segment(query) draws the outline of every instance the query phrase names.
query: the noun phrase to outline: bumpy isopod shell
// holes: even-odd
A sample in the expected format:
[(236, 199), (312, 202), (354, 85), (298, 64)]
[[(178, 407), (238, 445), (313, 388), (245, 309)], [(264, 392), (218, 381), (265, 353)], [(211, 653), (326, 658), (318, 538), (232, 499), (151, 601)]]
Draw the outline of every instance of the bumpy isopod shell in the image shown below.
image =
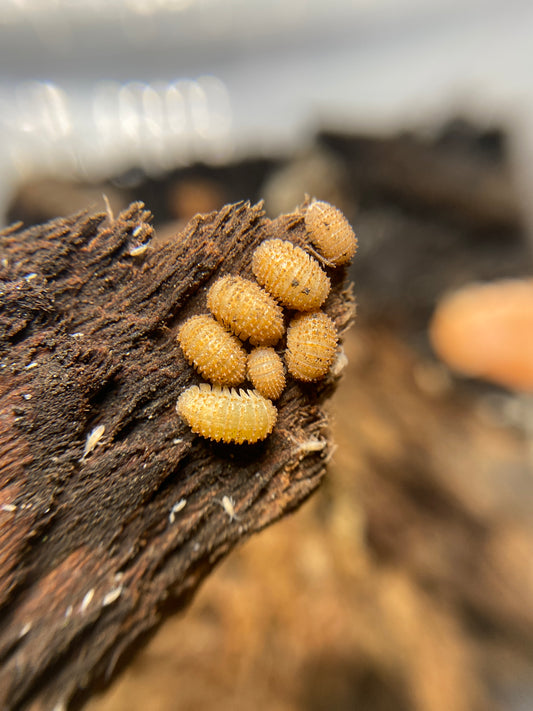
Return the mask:
[(247, 368), (247, 374), (255, 389), (262, 395), (272, 400), (276, 400), (281, 394), (285, 386), (285, 381), (284, 366), (281, 358), (273, 348), (256, 348), (248, 355)]
[(284, 333), (283, 313), (281, 308), (264, 289), (254, 282), (237, 276), (225, 276), (215, 282), (209, 290), (207, 297), (207, 304), (209, 309), (220, 322), (243, 340), (249, 339), (252, 345), (274, 345)]
[(337, 332), (334, 323), (325, 313), (318, 311), (310, 313), (299, 314), (292, 320), (287, 331), (287, 349), (285, 357), (287, 367), (290, 374), (297, 379), (304, 381), (315, 381), (325, 376), (334, 360), (337, 346)]
[(308, 206), (305, 216), (305, 225), (313, 244), (326, 260), (336, 266), (347, 263), (351, 260), (357, 250), (357, 239), (351, 227), (342, 212), (327, 202), (317, 201)]
[(201, 374), (211, 382), (222, 385), (234, 386), (242, 383), (245, 377), (247, 354), (239, 340), (234, 336), (226, 331), (221, 324), (207, 314), (190, 317), (181, 327), (178, 334), (178, 340), (187, 360), (196, 367)]
[(181, 394), (176, 405), (177, 412), (188, 424), (194, 432), (206, 438), (227, 443), (253, 443), (263, 439), (271, 433), (277, 419), (277, 409), (269, 400), (252, 390), (238, 390), (203, 384), (191, 386)]
[(305, 251), (288, 241), (277, 239), (264, 241), (255, 251), (252, 260), (252, 270), (258, 281), (265, 289), (287, 307), (303, 311), (307, 311), (315, 309), (322, 305), (329, 293), (330, 283), (329, 279), (316, 260), (309, 256)]

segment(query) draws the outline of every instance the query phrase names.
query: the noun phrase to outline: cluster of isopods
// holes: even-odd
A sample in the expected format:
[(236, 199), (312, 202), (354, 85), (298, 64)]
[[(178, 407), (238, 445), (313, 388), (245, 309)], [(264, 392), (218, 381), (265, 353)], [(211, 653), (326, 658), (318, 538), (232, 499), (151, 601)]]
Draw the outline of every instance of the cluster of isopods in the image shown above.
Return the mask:
[[(286, 337), (285, 363), (288, 373), (297, 380), (312, 382), (325, 377), (335, 358), (338, 339), (335, 324), (320, 308), (330, 292), (330, 280), (318, 261), (292, 242), (279, 239), (267, 239), (255, 250), (252, 260), (252, 270), (257, 282), (237, 276), (225, 276), (216, 281), (208, 291), (207, 306), (211, 314), (193, 316), (183, 323), (178, 334), (178, 340), (186, 358), (210, 384), (193, 385), (184, 391), (177, 401), (176, 410), (196, 434), (216, 441), (242, 443), (255, 443), (271, 434), (277, 418), (277, 410), (272, 401), (280, 397), (286, 383), (284, 362), (275, 348), (285, 332), (283, 306), (297, 312), (290, 321)], [(309, 239), (328, 266), (347, 264), (355, 253), (358, 240), (342, 212), (326, 202), (315, 201), (305, 211), (305, 226)], [(252, 383), (254, 390), (234, 389), (246, 379)], [(243, 344), (246, 340), (252, 347), (248, 353)]]

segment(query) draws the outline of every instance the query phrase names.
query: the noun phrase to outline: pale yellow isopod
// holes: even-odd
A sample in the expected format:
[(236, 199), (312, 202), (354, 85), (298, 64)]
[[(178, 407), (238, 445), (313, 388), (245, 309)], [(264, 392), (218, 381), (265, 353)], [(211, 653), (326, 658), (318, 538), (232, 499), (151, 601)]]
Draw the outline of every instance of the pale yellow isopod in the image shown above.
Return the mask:
[(349, 262), (355, 254), (357, 247), (357, 239), (352, 228), (341, 211), (330, 204), (322, 201), (315, 201), (308, 207), (305, 216), (305, 225), (311, 241), (318, 251), (331, 265), (338, 266)]
[(269, 347), (254, 348), (248, 356), (247, 365), (247, 376), (255, 388), (261, 395), (275, 401), (281, 394), (285, 386), (285, 371), (282, 359), (274, 349)]
[(178, 334), (178, 340), (186, 358), (207, 379), (213, 383), (223, 385), (233, 386), (241, 384), (245, 378), (247, 354), (238, 338), (226, 331), (222, 325), (209, 315), (199, 315), (189, 318), (181, 327)]
[(315, 259), (310, 256), (302, 249), (285, 240), (273, 239), (264, 242), (255, 250), (252, 260), (252, 270), (257, 280), (266, 290), (287, 307), (303, 311), (307, 311), (315, 309), (322, 305), (330, 292), (330, 280)]
[(216, 281), (209, 290), (207, 297), (207, 304), (209, 309), (218, 320), (242, 340), (249, 340), (252, 345), (275, 345), (284, 333), (283, 313), (281, 308), (267, 292), (254, 282), (238, 276), (225, 276)]
[(304, 381), (313, 381), (323, 378), (327, 373), (335, 358), (338, 337), (335, 325), (331, 319), (323, 312), (317, 311), (315, 312), (299, 314), (293, 318), (287, 331), (287, 347), (285, 358), (288, 371), (294, 378)]
[(277, 418), (277, 409), (272, 403), (254, 390), (237, 390), (204, 383), (190, 387), (181, 394), (176, 405), (176, 411), (187, 423), (195, 433), (212, 440), (227, 443), (254, 443), (265, 438), (271, 433)]

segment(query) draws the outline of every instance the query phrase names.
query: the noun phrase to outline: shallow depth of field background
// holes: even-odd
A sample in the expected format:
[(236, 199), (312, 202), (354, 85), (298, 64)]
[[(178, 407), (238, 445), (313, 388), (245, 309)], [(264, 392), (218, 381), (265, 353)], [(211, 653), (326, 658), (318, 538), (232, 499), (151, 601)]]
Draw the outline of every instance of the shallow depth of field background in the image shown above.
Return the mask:
[[(186, 613), (169, 618), (109, 689), (89, 702), (90, 711), (166, 710), (409, 711), (524, 711), (533, 707), (533, 402), (527, 341), (510, 328), (469, 339), (470, 366), (504, 350), (508, 358), (487, 381), (451, 369), (432, 350), (428, 331), (435, 310), (448, 294), (471, 284), (531, 279), (533, 248), (533, 6), (526, 0), (389, 0), (249, 2), (241, 0), (0, 1), (0, 222), (37, 223), (87, 207), (102, 210), (104, 192), (115, 212), (139, 198), (153, 211), (158, 240), (169, 239), (190, 217), (240, 199), (263, 200), (269, 215), (290, 211), (308, 194), (340, 206), (355, 227), (360, 245), (351, 270), (358, 302), (358, 317), (343, 346), (350, 363), (329, 408), (335, 450), (324, 485), (300, 510), (235, 550), (204, 584)], [(501, 310), (517, 323), (533, 323), (533, 301), (527, 296)]]

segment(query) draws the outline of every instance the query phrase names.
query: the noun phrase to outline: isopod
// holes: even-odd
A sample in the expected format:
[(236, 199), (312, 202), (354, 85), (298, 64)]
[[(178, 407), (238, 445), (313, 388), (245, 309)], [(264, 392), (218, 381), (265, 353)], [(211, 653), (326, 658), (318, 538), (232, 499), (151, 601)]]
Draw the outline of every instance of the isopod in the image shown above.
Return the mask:
[(86, 458), (95, 448), (99, 442), (103, 435), (105, 431), (105, 425), (100, 425), (92, 429), (87, 436), (84, 451), (82, 457), (79, 461), (83, 462)]
[(256, 390), (262, 395), (271, 400), (276, 400), (281, 394), (285, 386), (285, 378), (283, 361), (279, 355), (273, 348), (267, 347), (254, 348), (248, 356), (247, 365), (247, 375)]
[(315, 381), (325, 376), (335, 358), (337, 343), (337, 331), (334, 323), (324, 312), (316, 311), (317, 312), (299, 314), (293, 318), (287, 331), (287, 347), (285, 358), (288, 371), (294, 378), (304, 381)]
[(176, 411), (188, 424), (194, 432), (206, 438), (227, 443), (254, 443), (265, 438), (271, 433), (277, 418), (277, 409), (272, 403), (254, 390), (237, 390), (204, 383), (187, 388), (179, 397), (176, 406)]
[(216, 499), (216, 501), (223, 509), (227, 515), (230, 523), (239, 520), (239, 516), (236, 514), (235, 507), (235, 500), (231, 496), (224, 495), (220, 501)]
[(238, 338), (226, 331), (222, 325), (209, 315), (199, 315), (189, 318), (181, 327), (178, 334), (178, 340), (186, 358), (207, 379), (216, 384), (232, 386), (238, 385), (244, 381), (246, 369), (246, 352)]
[(309, 311), (320, 307), (327, 297), (330, 290), (330, 280), (315, 259), (311, 257), (302, 249), (286, 240), (272, 239), (264, 242), (255, 250), (252, 260), (252, 270), (259, 283), (271, 294), (287, 307), (303, 311)]
[(348, 263), (355, 254), (357, 247), (357, 239), (351, 227), (342, 212), (327, 202), (317, 201), (308, 206), (305, 216), (305, 225), (312, 243), (327, 261), (336, 266)]
[(207, 297), (207, 304), (209, 309), (218, 320), (242, 340), (249, 340), (252, 345), (274, 345), (284, 333), (283, 313), (281, 308), (267, 292), (254, 282), (237, 276), (225, 276), (215, 282), (209, 290)]

